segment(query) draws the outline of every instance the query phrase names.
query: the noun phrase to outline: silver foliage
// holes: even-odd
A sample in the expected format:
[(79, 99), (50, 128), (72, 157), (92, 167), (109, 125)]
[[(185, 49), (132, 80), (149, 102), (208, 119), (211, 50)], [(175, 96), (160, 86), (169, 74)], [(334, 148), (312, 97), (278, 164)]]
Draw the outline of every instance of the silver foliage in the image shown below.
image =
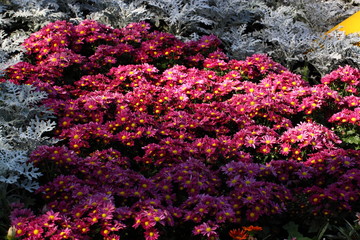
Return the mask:
[(328, 73), (329, 69), (334, 69), (337, 65), (342, 63), (359, 66), (360, 62), (360, 47), (355, 43), (360, 43), (360, 36), (357, 34), (345, 35), (345, 33), (341, 31), (335, 31), (331, 33), (320, 37), (317, 40), (310, 43), (310, 50), (305, 54), (306, 60), (314, 65), (322, 75)]
[[(50, 140), (46, 137), (42, 137), (43, 134), (53, 129), (55, 125), (48, 119), (53, 117), (52, 112), (43, 105), (38, 105), (42, 100), (47, 98), (47, 94), (41, 91), (37, 91), (32, 85), (19, 85), (9, 82), (5, 82), (0, 84), (0, 143), (3, 145), (10, 145), (12, 150), (23, 149), (28, 150), (32, 150), (40, 145), (53, 143), (51, 142), (55, 140)], [(24, 139), (28, 139), (25, 144)]]
[(38, 184), (35, 180), (42, 175), (38, 172), (38, 168), (34, 167), (32, 163), (27, 163), (28, 158), (27, 151), (19, 150), (15, 150), (1, 149), (0, 152), (0, 190), (5, 190), (1, 188), (5, 188), (9, 185), (13, 185), (31, 192), (38, 188)]
[(21, 45), (21, 44), (27, 37), (27, 36), (22, 30), (13, 32), (11, 36), (7, 37), (8, 36), (5, 32), (4, 30), (0, 30), (0, 77), (3, 75), (4, 71), (7, 67), (11, 66), (21, 61), (25, 50)]
[(269, 9), (266, 15), (262, 18), (261, 23), (265, 27), (257, 33), (258, 36), (268, 42), (272, 43), (275, 46), (269, 51), (270, 55), (274, 56), (278, 59), (297, 60), (303, 60), (303, 53), (308, 49), (311, 42), (319, 38), (319, 34), (311, 30), (306, 23), (294, 19), (297, 13), (295, 8), (288, 6), (281, 6), (274, 10)]
[(254, 31), (249, 31), (248, 28), (251, 28), (252, 24), (263, 17), (268, 8), (263, 1), (232, 0), (223, 0), (225, 1), (212, 0), (211, 5), (211, 12), (210, 14), (216, 21), (212, 28), (207, 31), (208, 34), (213, 34), (219, 37), (222, 41), (230, 58), (242, 59), (255, 53), (263, 53), (267, 51), (263, 39), (257, 37)]
[(55, 139), (43, 135), (55, 128), (55, 122), (51, 120), (52, 112), (42, 105), (39, 105), (48, 95), (44, 92), (37, 91), (34, 86), (26, 85), (17, 85), (10, 82), (4, 82), (0, 84), (0, 177), (0, 190), (4, 192), (9, 184), (31, 191), (37, 188), (36, 179), (41, 175), (32, 163), (28, 163), (28, 154), (38, 146), (46, 144), (52, 144), (57, 143)]
[(58, 10), (60, 10), (60, 6), (56, 0), (11, 0), (12, 5), (11, 9), (7, 10), (7, 13), (14, 21), (15, 19), (18, 23), (22, 23), (28, 27), (33, 31), (36, 31), (50, 22), (58, 20), (66, 17), (66, 13)]
[(245, 33), (246, 27), (246, 23), (237, 27), (230, 27), (228, 31), (221, 36), (225, 46), (229, 50), (229, 54), (232, 58), (241, 59), (245, 59), (246, 57), (256, 53), (262, 53), (266, 52), (266, 46), (262, 40), (255, 37), (253, 33)]
[(155, 23), (156, 26), (160, 26), (160, 24), (163, 24), (166, 31), (175, 35), (176, 36), (181, 38), (190, 34), (195, 31), (202, 32), (204, 28), (201, 25), (209, 26), (215, 23), (216, 20), (211, 18), (210, 14), (206, 14), (211, 7), (209, 4), (209, 0), (149, 0), (145, 1), (151, 11), (154, 11)]
[(105, 24), (110, 25), (116, 28), (121, 28), (127, 25), (132, 22), (137, 22), (145, 20), (149, 20), (151, 18), (156, 17), (152, 13), (148, 11), (146, 7), (142, 1), (135, 0), (128, 3), (124, 1), (110, 0), (105, 0), (103, 1), (99, 1), (102, 7), (97, 11), (92, 12), (86, 17), (88, 18)]

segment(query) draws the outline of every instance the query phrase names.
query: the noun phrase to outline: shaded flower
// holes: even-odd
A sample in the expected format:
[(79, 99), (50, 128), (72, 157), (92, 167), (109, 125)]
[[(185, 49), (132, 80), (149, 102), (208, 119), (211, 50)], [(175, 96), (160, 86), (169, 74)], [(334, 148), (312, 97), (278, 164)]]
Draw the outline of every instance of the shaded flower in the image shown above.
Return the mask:
[(230, 230), (229, 233), (230, 237), (231, 237), (236, 240), (247, 240), (249, 236), (248, 231), (247, 231), (243, 229), (233, 229), (235, 230)]

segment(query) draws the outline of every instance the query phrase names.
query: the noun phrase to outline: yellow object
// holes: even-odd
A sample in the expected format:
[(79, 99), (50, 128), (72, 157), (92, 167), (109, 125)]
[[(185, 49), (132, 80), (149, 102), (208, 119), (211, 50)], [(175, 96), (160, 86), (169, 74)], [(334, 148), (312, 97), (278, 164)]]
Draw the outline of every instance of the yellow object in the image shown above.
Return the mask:
[(354, 33), (359, 33), (360, 35), (360, 11), (359, 11), (354, 14), (328, 31), (327, 33), (329, 33), (335, 30), (337, 30), (344, 31), (346, 35)]
[[(327, 32), (325, 33), (327, 34), (335, 30), (344, 31), (346, 35), (354, 33), (358, 33), (360, 36), (360, 11), (357, 12), (334, 27)], [(356, 43), (353, 44), (360, 46), (360, 42)]]

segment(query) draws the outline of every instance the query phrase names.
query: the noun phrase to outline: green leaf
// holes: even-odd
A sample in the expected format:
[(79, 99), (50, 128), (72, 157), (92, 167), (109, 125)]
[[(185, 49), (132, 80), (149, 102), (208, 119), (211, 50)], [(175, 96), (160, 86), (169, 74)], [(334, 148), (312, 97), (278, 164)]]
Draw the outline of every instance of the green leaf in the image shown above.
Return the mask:
[(322, 239), (322, 238), (324, 235), (329, 226), (329, 222), (326, 222), (325, 224), (319, 232), (317, 236), (317, 239)]
[(311, 238), (305, 237), (298, 231), (298, 225), (292, 221), (283, 226), (283, 228), (288, 232), (289, 236), (290, 239), (295, 237), (298, 240), (312, 240)]

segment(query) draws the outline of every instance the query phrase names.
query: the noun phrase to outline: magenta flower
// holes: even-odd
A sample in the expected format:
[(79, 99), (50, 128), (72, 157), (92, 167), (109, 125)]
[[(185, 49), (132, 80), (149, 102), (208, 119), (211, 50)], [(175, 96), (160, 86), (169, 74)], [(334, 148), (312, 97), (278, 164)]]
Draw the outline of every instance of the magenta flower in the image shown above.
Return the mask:
[(206, 222), (199, 225), (194, 228), (193, 233), (195, 235), (200, 235), (205, 236), (209, 238), (218, 236), (218, 234), (216, 232), (218, 225), (214, 224), (211, 222)]

